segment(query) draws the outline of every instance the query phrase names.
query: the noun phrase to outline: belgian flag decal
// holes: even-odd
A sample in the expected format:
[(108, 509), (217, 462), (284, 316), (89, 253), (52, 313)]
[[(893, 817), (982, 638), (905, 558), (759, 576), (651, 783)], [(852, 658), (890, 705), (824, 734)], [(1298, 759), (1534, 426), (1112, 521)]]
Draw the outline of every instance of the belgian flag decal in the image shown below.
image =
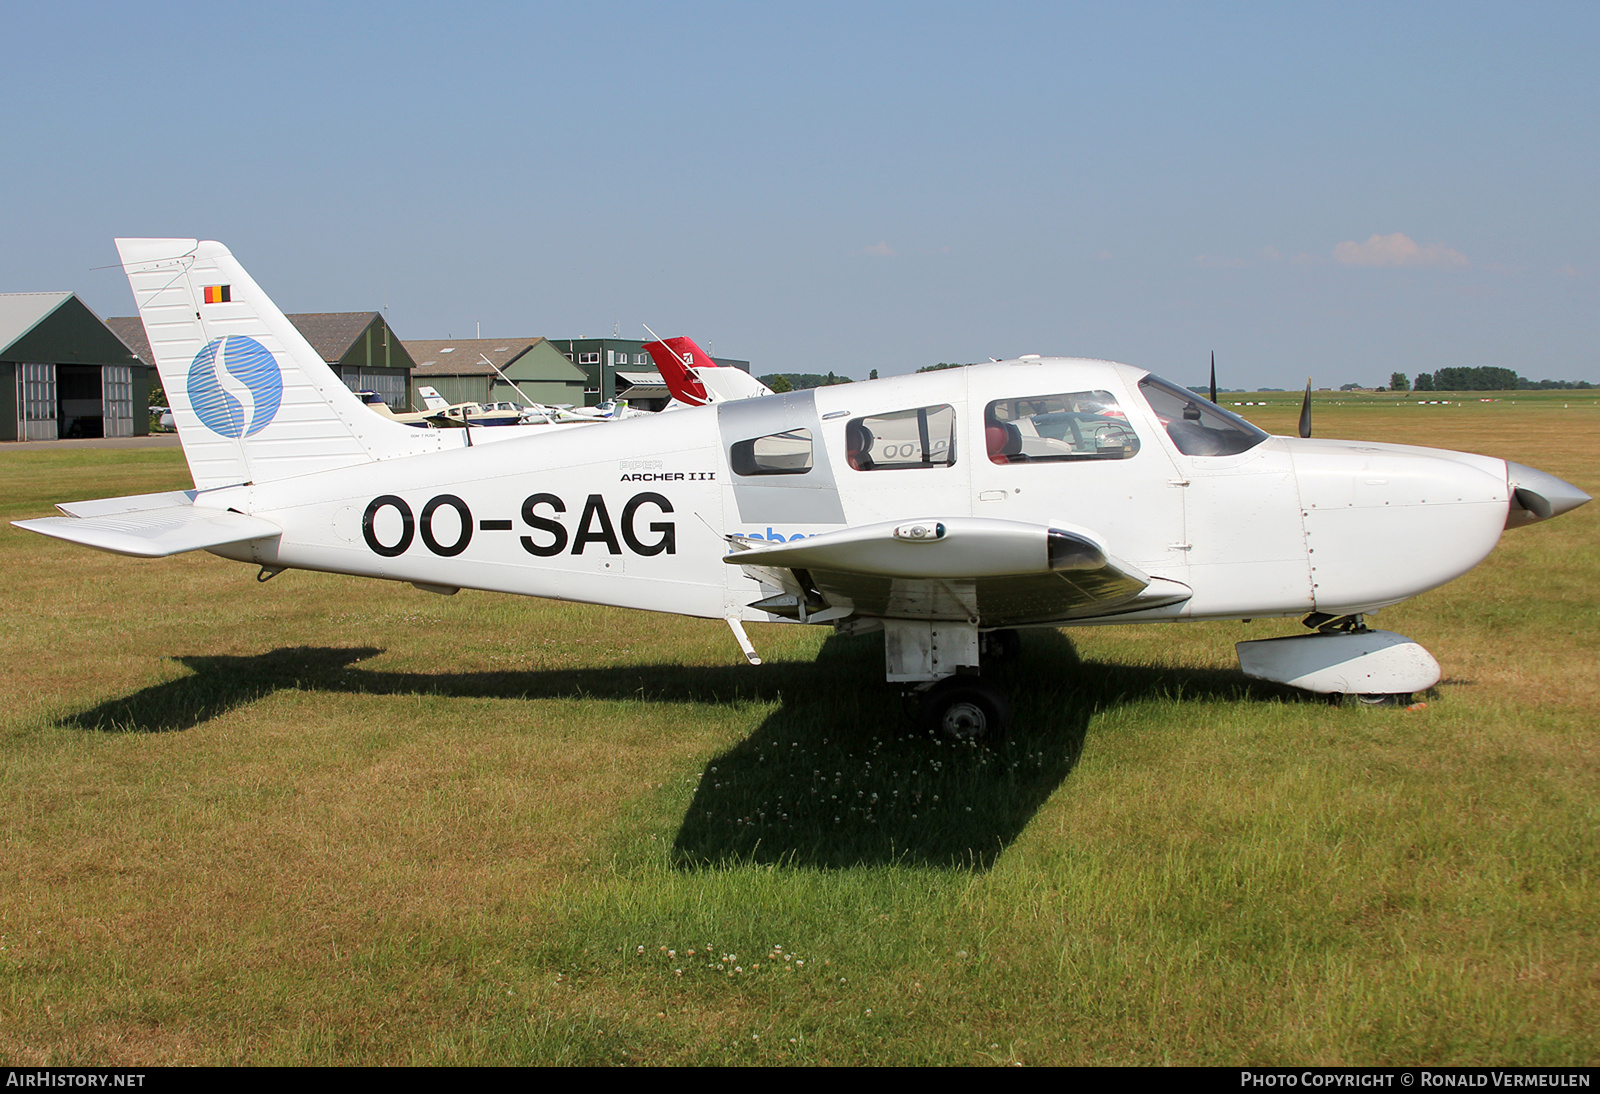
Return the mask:
[(231, 285), (216, 285), (214, 286), (205, 286), (203, 290), (204, 303), (210, 304), (231, 302)]

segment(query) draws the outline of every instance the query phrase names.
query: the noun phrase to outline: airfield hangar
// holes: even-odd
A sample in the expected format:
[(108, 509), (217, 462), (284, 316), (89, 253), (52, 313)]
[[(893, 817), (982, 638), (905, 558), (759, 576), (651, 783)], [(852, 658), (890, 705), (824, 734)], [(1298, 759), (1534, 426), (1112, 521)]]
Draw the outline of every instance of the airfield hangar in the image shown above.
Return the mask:
[[(391, 409), (399, 413), (410, 409), (409, 375), (415, 361), (379, 312), (352, 312), (348, 313), (302, 313), (287, 316), (313, 348), (351, 390), (376, 392)], [(113, 317), (105, 322), (144, 363), (153, 367), (153, 360), (142, 322), (138, 317)]]
[(532, 402), (553, 405), (585, 405), (585, 375), (543, 337), (520, 337), (495, 339), (413, 340), (407, 343), (417, 365), (412, 371), (412, 399), (419, 409), (422, 401), (414, 395), (417, 385), (432, 386), (450, 403)]
[[(585, 338), (551, 340), (567, 359), (583, 371), (585, 378), (585, 401), (590, 407), (603, 400), (621, 398), (640, 409), (660, 411), (672, 397), (645, 347), (645, 341), (619, 338)], [(748, 361), (713, 357), (718, 366), (738, 368), (748, 373), (751, 369)]]
[(0, 294), (0, 440), (53, 440), (63, 438), (131, 437), (149, 434), (149, 368), (118, 335), (72, 292), (37, 292)]

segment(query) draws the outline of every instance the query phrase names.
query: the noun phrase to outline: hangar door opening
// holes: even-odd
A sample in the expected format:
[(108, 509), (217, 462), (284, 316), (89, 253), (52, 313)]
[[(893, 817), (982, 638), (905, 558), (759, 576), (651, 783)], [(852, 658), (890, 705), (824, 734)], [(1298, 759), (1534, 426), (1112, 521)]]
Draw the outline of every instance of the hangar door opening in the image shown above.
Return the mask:
[(101, 367), (90, 365), (57, 365), (58, 418), (59, 438), (98, 438), (104, 436), (104, 411), (101, 384)]
[(134, 420), (132, 367), (128, 366), (66, 365), (46, 363), (24, 363), (18, 369), (18, 438), (22, 440), (50, 440), (65, 438), (133, 437)]

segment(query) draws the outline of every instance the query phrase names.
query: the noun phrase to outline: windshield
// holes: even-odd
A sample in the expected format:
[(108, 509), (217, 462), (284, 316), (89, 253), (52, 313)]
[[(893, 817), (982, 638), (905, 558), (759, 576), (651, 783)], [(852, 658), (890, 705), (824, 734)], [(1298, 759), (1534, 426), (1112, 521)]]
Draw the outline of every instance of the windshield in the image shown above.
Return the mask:
[(1245, 452), (1267, 438), (1268, 434), (1244, 419), (1217, 406), (1198, 394), (1148, 374), (1139, 384), (1141, 392), (1178, 450), (1188, 456), (1225, 456)]

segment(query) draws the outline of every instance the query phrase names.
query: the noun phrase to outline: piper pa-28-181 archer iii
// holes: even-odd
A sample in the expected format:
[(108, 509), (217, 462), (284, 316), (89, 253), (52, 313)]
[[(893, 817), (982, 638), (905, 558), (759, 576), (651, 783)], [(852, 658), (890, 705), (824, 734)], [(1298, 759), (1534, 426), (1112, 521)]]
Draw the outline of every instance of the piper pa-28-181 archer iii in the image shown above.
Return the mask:
[[(447, 595), (462, 587), (726, 620), (750, 662), (759, 663), (742, 622), (826, 623), (848, 633), (883, 630), (887, 680), (921, 693), (919, 717), (933, 730), (964, 739), (997, 736), (1010, 716), (1006, 698), (978, 674), (983, 661), (1012, 647), (1019, 627), (1303, 616), (1316, 632), (1238, 644), (1246, 673), (1322, 693), (1401, 695), (1432, 687), (1441, 673), (1432, 656), (1399, 634), (1366, 629), (1362, 616), (1452, 580), (1484, 559), (1504, 529), (1551, 518), (1590, 500), (1563, 480), (1499, 458), (1387, 444), (1271, 436), (1209, 401), (1138, 368), (1104, 361), (1025, 356), (1013, 361), (780, 394), (697, 391), (701, 404), (595, 427), (542, 431), (473, 447), (470, 430), (418, 430), (374, 414), (349, 391), (220, 243), (132, 238), (117, 243), (174, 414), (195, 490), (59, 505), (65, 516), (15, 522), (23, 528), (105, 550), (149, 558), (200, 549), (261, 567), (260, 579), (295, 568), (391, 579)], [(687, 344), (651, 344), (682, 359)]]

